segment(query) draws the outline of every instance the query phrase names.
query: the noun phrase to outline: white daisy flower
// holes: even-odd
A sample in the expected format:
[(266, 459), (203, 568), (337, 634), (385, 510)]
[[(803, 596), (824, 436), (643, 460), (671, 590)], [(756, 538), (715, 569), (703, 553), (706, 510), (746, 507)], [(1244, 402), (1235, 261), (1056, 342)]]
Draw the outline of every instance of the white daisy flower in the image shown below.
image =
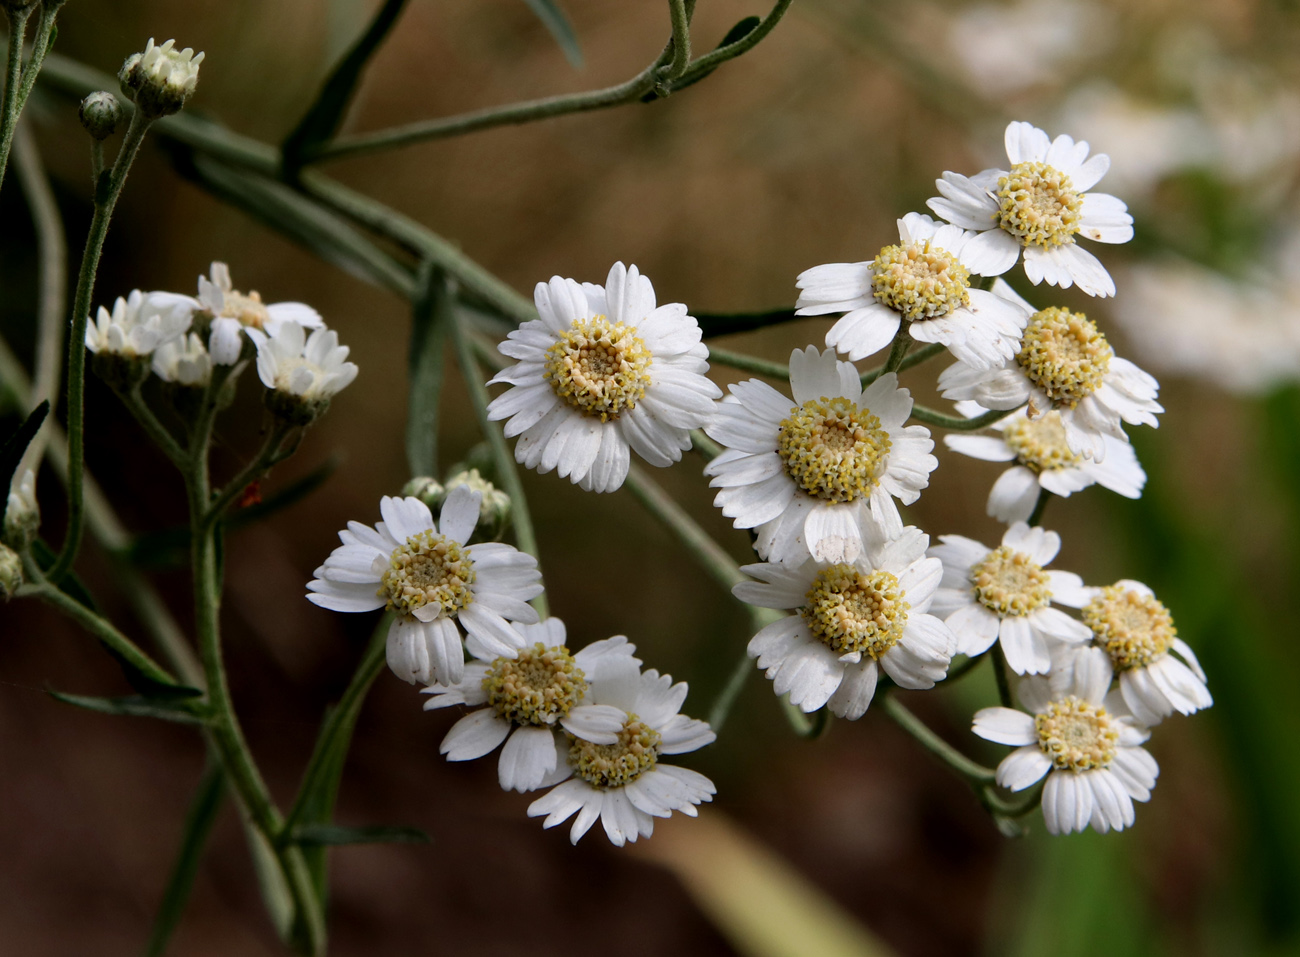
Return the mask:
[(1171, 615), (1148, 586), (1133, 580), (1122, 580), (1108, 587), (1083, 589), (1082, 593), (1060, 598), (1063, 603), (1081, 607), (1083, 621), (1091, 630), (1094, 645), (1106, 652), (1118, 677), (1120, 694), (1128, 708), (1144, 725), (1153, 726), (1176, 711), (1186, 715), (1211, 706), (1213, 700), (1206, 686), (1207, 678), (1193, 651), (1178, 635)]
[(509, 622), (536, 623), (539, 616), (527, 602), (543, 591), (535, 558), (503, 543), (466, 544), (478, 519), (480, 494), (462, 486), (450, 492), (442, 507), (440, 523), (436, 524), (428, 507), (417, 498), (382, 497), (379, 507), (384, 520), (372, 527), (353, 521), (339, 535), (342, 545), (334, 550), (309, 583), (307, 599), (321, 607), (342, 612), (364, 612), (386, 607), (396, 614), (387, 636), (387, 662), (395, 674), (407, 682), (459, 684), (466, 669), (459, 628), (466, 630), (468, 648), (477, 658), (502, 653), (517, 646), (518, 636)]
[(1073, 284), (1091, 296), (1112, 296), (1116, 292), (1113, 280), (1097, 258), (1077, 245), (1076, 236), (1108, 243), (1125, 243), (1133, 237), (1132, 219), (1122, 201), (1111, 195), (1089, 192), (1111, 165), (1105, 153), (1088, 158), (1089, 146), (1064, 134), (1051, 141), (1045, 132), (1026, 122), (1012, 122), (1006, 129), (1005, 142), (1011, 170), (988, 169), (970, 178), (947, 171), (936, 184), (942, 196), (930, 199), (927, 204), (938, 215), (959, 227), (980, 232), (966, 246), (963, 258), (969, 268), (983, 275), (1001, 275), (1013, 266), (1024, 249), (1024, 270), (1030, 281), (1067, 288)]
[(838, 716), (855, 720), (865, 713), (874, 695), (881, 668), (900, 687), (912, 689), (930, 688), (945, 676), (957, 640), (941, 619), (927, 613), (944, 571), (940, 560), (925, 555), (930, 538), (915, 527), (906, 527), (898, 538), (886, 541), (864, 528), (867, 546), (855, 562), (830, 564), (809, 559), (800, 564), (774, 563), (747, 565), (741, 569), (759, 581), (738, 583), (732, 590), (738, 599), (759, 607), (795, 609), (797, 613), (767, 625), (752, 638), (747, 650), (774, 683), (774, 691), (808, 713), (827, 705)]
[(205, 387), (210, 381), (213, 366), (210, 355), (199, 336), (193, 332), (163, 343), (153, 351), (152, 370), (161, 380), (189, 387)]
[(96, 318), (88, 323), (85, 334), (85, 347), (94, 354), (114, 354), (130, 358), (147, 357), (162, 344), (183, 336), (190, 326), (191, 320), (188, 297), (162, 292), (143, 292), (134, 289), (125, 299), (118, 296), (111, 312), (100, 305)]
[(1075, 606), (1084, 589), (1080, 577), (1070, 572), (1044, 570), (1060, 550), (1060, 535), (1018, 521), (1006, 531), (998, 548), (992, 549), (961, 535), (940, 536), (941, 544), (930, 549), (930, 554), (943, 562), (943, 582), (934, 597), (932, 612), (943, 617), (957, 639), (956, 652), (970, 656), (982, 654), (998, 640), (1011, 670), (1018, 674), (1043, 674), (1051, 668), (1052, 641), (1078, 644), (1088, 641), (1092, 634), (1086, 626), (1050, 605), (1054, 601)]
[(231, 365), (238, 361), (242, 348), (241, 332), (246, 329), (261, 330), (273, 338), (284, 323), (293, 323), (305, 328), (316, 328), (324, 325), (323, 319), (314, 308), (299, 302), (264, 303), (256, 290), (245, 293), (234, 290), (228, 266), (222, 262), (212, 262), (209, 277), (199, 276), (197, 307), (212, 316), (211, 333), (208, 345), (214, 364)]
[(1091, 826), (1097, 831), (1120, 830), (1135, 823), (1133, 800), (1148, 801), (1159, 772), (1156, 762), (1141, 745), (1150, 735), (1126, 712), (1117, 696), (1106, 697), (1113, 676), (1107, 657), (1095, 649), (1087, 649), (1068, 676), (1026, 678), (1018, 684), (1018, 697), (1027, 712), (1001, 707), (982, 708), (974, 717), (973, 731), (987, 740), (1017, 747), (997, 767), (997, 784), (1014, 791), (1025, 790), (1047, 775), (1041, 803), (1047, 830), (1053, 834), (1065, 834)]
[(558, 618), (536, 624), (515, 626), (512, 646), (486, 647), (475, 641), (473, 649), (480, 660), (468, 663), (460, 683), (433, 685), (423, 692), (435, 696), (424, 704), (425, 711), (456, 705), (487, 705), (464, 716), (449, 730), (439, 749), (451, 761), (466, 761), (485, 756), (504, 742), (498, 765), (501, 788), (523, 792), (557, 783), (570, 775), (567, 763), (568, 744), (560, 733), (562, 729), (599, 744), (616, 745), (627, 715), (617, 707), (593, 703), (604, 680), (626, 683), (638, 679), (641, 661), (633, 656), (635, 648), (623, 635), (595, 642), (573, 655), (566, 646), (565, 626)]
[[(944, 442), (950, 449), (980, 460), (1015, 463), (998, 478), (990, 492), (987, 514), (1006, 524), (1029, 520), (1042, 489), (1064, 498), (1097, 483), (1131, 499), (1139, 498), (1147, 478), (1131, 445), (1107, 435), (1101, 436), (1105, 447), (1105, 460), (1099, 461), (1080, 456), (1069, 448), (1060, 412), (1052, 410), (1032, 419), (1021, 410), (993, 424), (996, 436), (957, 434), (944, 435)], [(986, 411), (975, 402), (958, 402), (957, 410), (970, 419)]]
[(937, 464), (928, 428), (904, 425), (914, 406), (908, 390), (899, 388), (894, 372), (880, 376), (864, 392), (853, 364), (836, 360), (834, 351), (809, 348), (792, 352), (790, 364), (792, 400), (757, 378), (729, 386), (732, 394), (718, 404), (715, 421), (704, 429), (711, 438), (728, 447), (704, 469), (720, 490), (714, 501), (738, 528), (759, 528), (756, 550), (768, 561), (800, 561), (809, 554), (819, 561), (854, 562), (862, 550), (861, 523), (866, 520), (881, 528), (883, 537), (896, 537), (904, 528), (893, 497), (909, 505), (917, 499)]
[(308, 402), (326, 402), (354, 380), (359, 370), (355, 363), (345, 361), (349, 353), (349, 347), (339, 345), (337, 333), (322, 326), (314, 329), (309, 338), (298, 322), (281, 322), (271, 336), (256, 329), (250, 329), (249, 334), (257, 348), (257, 368), (260, 379), (266, 387)]
[(489, 404), (490, 419), (506, 419), (505, 436), (520, 436), (515, 452), (518, 462), (543, 474), (553, 469), (588, 491), (609, 492), (621, 487), (629, 467), (629, 447), (652, 465), (662, 467), (676, 462), (690, 445), (689, 431), (710, 421), (720, 389), (706, 378), (708, 353), (697, 322), (680, 302), (657, 306), (651, 281), (620, 262), (613, 265), (603, 286), (556, 277), (535, 287), (535, 302), (540, 318), (520, 325), (498, 348), (518, 363), (498, 373), (489, 383), (514, 386)]
[(872, 262), (826, 264), (802, 272), (796, 280), (800, 293), (795, 309), (798, 315), (846, 314), (827, 332), (826, 344), (856, 361), (879, 352), (891, 343), (903, 321), (907, 321), (909, 334), (917, 341), (943, 344), (960, 360), (981, 368), (998, 365), (1015, 354), (1027, 316), (990, 292), (969, 287), (971, 270), (963, 259), (963, 250), (975, 234), (917, 213), (910, 213), (898, 221), (900, 244), (884, 247)]
[(119, 77), (123, 90), (136, 104), (146, 116), (154, 117), (172, 114), (180, 110), (196, 88), (200, 64), (204, 61), (205, 53), (195, 54), (192, 48), (175, 49), (175, 39), (170, 39), (158, 46), (151, 37), (144, 51), (128, 58), (119, 72)]
[(1020, 347), (1014, 358), (998, 368), (980, 370), (961, 362), (947, 368), (938, 379), (943, 396), (951, 400), (972, 400), (987, 409), (1013, 409), (1027, 403), (1031, 418), (1053, 409), (1059, 412), (1070, 451), (1103, 462), (1107, 448), (1105, 435), (1127, 443), (1121, 422), (1159, 427), (1156, 414), (1165, 411), (1157, 401), (1159, 382), (1132, 362), (1118, 357), (1096, 325), (1083, 314), (1055, 306), (1034, 312), (1033, 307), (999, 279), (992, 291), (1031, 313)]
[(546, 816), (542, 827), (551, 828), (577, 814), (570, 831), (571, 843), (576, 843), (599, 818), (615, 847), (651, 835), (655, 817), (669, 817), (674, 810), (696, 817), (696, 805), (711, 800), (716, 788), (708, 778), (698, 772), (660, 763), (659, 756), (686, 753), (712, 743), (716, 736), (707, 723), (679, 714), (688, 690), (685, 682), (673, 684), (670, 677), (653, 670), (637, 675), (616, 674), (591, 685), (592, 702), (621, 710), (622, 722), (613, 744), (598, 743), (586, 731), (571, 735), (567, 757), (569, 772), (574, 775), (528, 806), (529, 817)]

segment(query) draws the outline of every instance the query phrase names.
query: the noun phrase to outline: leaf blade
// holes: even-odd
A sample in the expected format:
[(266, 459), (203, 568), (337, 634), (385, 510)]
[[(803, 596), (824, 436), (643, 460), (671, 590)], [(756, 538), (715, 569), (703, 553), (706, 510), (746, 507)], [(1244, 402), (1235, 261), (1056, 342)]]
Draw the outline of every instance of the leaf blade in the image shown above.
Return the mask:
[(585, 63), (576, 32), (567, 16), (554, 0), (523, 0), (526, 4), (544, 25), (560, 47), (570, 65), (575, 69), (581, 69)]

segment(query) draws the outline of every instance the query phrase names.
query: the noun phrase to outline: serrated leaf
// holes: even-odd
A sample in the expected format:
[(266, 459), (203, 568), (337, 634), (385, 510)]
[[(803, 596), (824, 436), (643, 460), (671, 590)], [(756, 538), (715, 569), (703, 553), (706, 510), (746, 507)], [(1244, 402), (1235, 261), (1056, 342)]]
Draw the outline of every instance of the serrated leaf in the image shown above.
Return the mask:
[(14, 476), (28, 446), (39, 430), (50, 410), (50, 401), (45, 400), (35, 408), (9, 437), (0, 448), (0, 493), (5, 497), (6, 509), (0, 509), (0, 520), (7, 509), (7, 495)]
[(57, 700), (80, 708), (105, 714), (154, 718), (186, 724), (201, 725), (205, 722), (202, 717), (194, 712), (192, 704), (186, 703), (189, 696), (148, 697), (140, 695), (113, 698), (75, 695), (47, 689), (47, 693)]
[(570, 65), (576, 69), (580, 69), (584, 62), (579, 42), (575, 31), (564, 12), (554, 0), (523, 0), (545, 26), (560, 47)]
[(396, 843), (430, 843), (432, 839), (424, 832), (414, 827), (385, 826), (352, 827), (328, 824), (309, 824), (299, 826), (294, 830), (292, 840), (296, 843), (335, 846), (353, 844)]

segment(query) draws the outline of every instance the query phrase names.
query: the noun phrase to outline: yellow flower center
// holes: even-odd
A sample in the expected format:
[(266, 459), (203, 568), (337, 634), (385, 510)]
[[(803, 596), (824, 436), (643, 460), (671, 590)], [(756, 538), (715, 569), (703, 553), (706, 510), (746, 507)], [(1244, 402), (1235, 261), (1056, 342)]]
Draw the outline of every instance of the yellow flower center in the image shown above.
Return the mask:
[(1083, 620), (1093, 631), (1096, 644), (1109, 654), (1117, 671), (1141, 668), (1150, 665), (1167, 653), (1177, 633), (1170, 613), (1162, 603), (1153, 597), (1113, 585), (1103, 589), (1082, 611)]
[(969, 270), (960, 263), (957, 257), (924, 241), (884, 247), (871, 265), (871, 283), (874, 297), (888, 307), (901, 313), (910, 321), (944, 316), (969, 303)]
[(1068, 696), (1061, 701), (1052, 701), (1047, 712), (1036, 716), (1035, 723), (1041, 750), (1051, 758), (1054, 768), (1059, 770), (1084, 771), (1106, 767), (1114, 760), (1119, 737), (1118, 729), (1104, 707), (1094, 706), (1074, 696)]
[(999, 178), (997, 194), (999, 201), (998, 218), (1000, 226), (1018, 239), (1022, 245), (1046, 247), (1072, 243), (1081, 226), (1083, 200), (1081, 194), (1074, 189), (1068, 176), (1055, 168), (1039, 162), (1023, 162), (1014, 165), (1007, 174)]
[(1113, 351), (1096, 325), (1083, 314), (1058, 307), (1050, 307), (1034, 314), (1029, 321), (1016, 360), (1028, 378), (1054, 402), (1072, 408), (1099, 388), (1108, 370)]
[(822, 398), (792, 409), (790, 416), (781, 422), (777, 450), (787, 472), (800, 488), (810, 495), (827, 501), (846, 502), (868, 495), (886, 469), (892, 441), (876, 415), (843, 397)]
[(887, 571), (876, 571), (866, 575), (849, 564), (836, 564), (819, 571), (806, 595), (806, 602), (800, 613), (814, 636), (838, 654), (857, 652), (877, 660), (898, 642), (902, 635), (910, 606), (896, 577)]
[(223, 304), (220, 316), (234, 318), (247, 327), (263, 329), (269, 319), (269, 313), (258, 292), (253, 290), (246, 294), (234, 290), (223, 292)]
[(630, 713), (615, 743), (606, 745), (596, 744), (568, 734), (570, 741), (569, 759), (577, 775), (594, 787), (604, 789), (621, 787), (637, 779), (656, 764), (661, 735), (639, 719), (637, 715)]
[(1048, 605), (1051, 599), (1050, 576), (1025, 554), (1004, 545), (995, 549), (970, 570), (975, 599), (1001, 617), (1023, 616)]
[(623, 323), (611, 324), (604, 315), (575, 321), (547, 351), (544, 377), (548, 379), (557, 395), (585, 414), (600, 417), (602, 422), (617, 417), (621, 412), (635, 408), (651, 381), (649, 371), (653, 356), (633, 328)]
[(1065, 429), (1059, 412), (1052, 410), (1032, 420), (1027, 416), (1015, 416), (1002, 432), (1002, 438), (1016, 455), (1019, 462), (1038, 473), (1076, 466), (1083, 461), (1082, 457), (1071, 451), (1067, 443)]
[(481, 683), (489, 703), (501, 717), (518, 724), (550, 726), (569, 714), (570, 710), (581, 700), (587, 689), (584, 673), (565, 646), (547, 647), (538, 641), (533, 647), (520, 650), (515, 658), (499, 657), (495, 659)]
[(387, 570), (383, 574), (377, 595), (387, 597), (387, 608), (408, 615), (426, 604), (437, 604), (441, 610), (439, 617), (448, 617), (472, 602), (472, 586), (476, 577), (468, 551), (449, 538), (429, 530), (410, 537), (392, 552)]

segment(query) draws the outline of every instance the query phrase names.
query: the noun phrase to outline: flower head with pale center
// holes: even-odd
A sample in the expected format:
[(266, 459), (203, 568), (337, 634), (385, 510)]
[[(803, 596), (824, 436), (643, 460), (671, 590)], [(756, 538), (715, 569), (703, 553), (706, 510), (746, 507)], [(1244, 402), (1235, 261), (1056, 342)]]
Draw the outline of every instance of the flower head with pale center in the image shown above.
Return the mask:
[(514, 454), (520, 463), (544, 473), (554, 470), (587, 490), (606, 492), (620, 488), (627, 474), (632, 449), (652, 466), (671, 466), (690, 445), (689, 431), (710, 422), (719, 390), (707, 377), (707, 354), (698, 324), (682, 303), (657, 305), (652, 284), (636, 268), (619, 262), (613, 265), (603, 286), (556, 277), (535, 287), (535, 302), (540, 318), (520, 325), (498, 348), (517, 363), (498, 373), (489, 383), (513, 386), (489, 404), (490, 419), (507, 419), (505, 435), (520, 437)]
[(983, 708), (974, 717), (973, 732), (989, 741), (1016, 747), (997, 767), (997, 784), (1013, 791), (1023, 791), (1047, 776), (1041, 802), (1047, 830), (1054, 835), (1092, 828), (1101, 833), (1131, 826), (1136, 818), (1132, 801), (1148, 801), (1158, 775), (1158, 765), (1141, 744), (1149, 737), (1146, 729), (1131, 715), (1118, 695), (1108, 694), (1113, 676), (1109, 659), (1097, 648), (1081, 650), (1071, 670), (1048, 677), (1027, 677), (1020, 682), (1016, 692), (1025, 711), (1002, 707)]
[(151, 366), (154, 374), (164, 381), (188, 387), (201, 388), (207, 386), (210, 381), (213, 367), (211, 357), (198, 334), (192, 332), (160, 344), (154, 351)]
[(191, 323), (191, 300), (186, 297), (164, 292), (144, 292), (134, 289), (126, 298), (118, 297), (111, 312), (100, 305), (97, 315), (86, 327), (85, 346), (92, 353), (117, 355), (129, 358), (147, 358), (161, 345), (184, 336)]
[(364, 612), (386, 607), (396, 613), (387, 637), (387, 661), (397, 676), (411, 683), (455, 685), (463, 681), (465, 666), (460, 629), (467, 633), (466, 645), (475, 657), (494, 656), (502, 649), (518, 648), (519, 638), (511, 623), (535, 624), (538, 615), (527, 602), (543, 591), (535, 558), (503, 543), (467, 544), (478, 519), (480, 494), (460, 485), (448, 495), (436, 524), (428, 507), (417, 498), (381, 498), (382, 521), (371, 527), (354, 521), (338, 534), (343, 544), (332, 552), (308, 586), (308, 599), (318, 606), (341, 612)]
[(928, 201), (929, 208), (954, 225), (979, 233), (967, 243), (963, 259), (971, 270), (983, 275), (1002, 275), (1014, 265), (1023, 251), (1026, 276), (1032, 281), (1067, 288), (1073, 284), (1091, 296), (1112, 296), (1116, 292), (1113, 280), (1097, 258), (1077, 245), (1078, 237), (1108, 243), (1125, 243), (1133, 237), (1132, 219), (1121, 199), (1090, 191), (1110, 167), (1106, 154), (1089, 155), (1089, 145), (1062, 134), (1052, 141), (1044, 131), (1024, 122), (1011, 122), (1004, 136), (1010, 170), (991, 169), (969, 177), (947, 171), (936, 183), (941, 195)]
[(900, 243), (883, 248), (872, 262), (825, 264), (802, 272), (796, 281), (800, 292), (795, 311), (800, 315), (844, 314), (827, 333), (826, 344), (856, 362), (889, 346), (904, 321), (913, 340), (943, 344), (959, 359), (985, 369), (1013, 356), (1026, 319), (1023, 313), (987, 291), (971, 287), (969, 270), (961, 254), (974, 234), (948, 224), (940, 224), (924, 214), (910, 213), (898, 221)]
[(349, 353), (349, 347), (339, 345), (337, 333), (322, 326), (314, 329), (308, 338), (302, 326), (295, 322), (280, 323), (274, 334), (268, 335), (258, 330), (248, 331), (257, 346), (257, 368), (260, 379), (266, 387), (309, 402), (326, 402), (355, 379), (359, 368), (354, 363), (345, 361)]
[(705, 467), (713, 486), (721, 488), (714, 501), (738, 528), (758, 528), (757, 553), (768, 561), (801, 561), (809, 555), (821, 561), (853, 562), (862, 551), (862, 522), (879, 527), (886, 537), (899, 534), (904, 527), (893, 499), (914, 503), (937, 464), (928, 428), (904, 425), (913, 408), (909, 392), (898, 387), (895, 373), (883, 374), (864, 390), (852, 364), (836, 360), (833, 349), (820, 352), (813, 346), (792, 352), (790, 367), (792, 400), (756, 378), (730, 386), (731, 395), (719, 404), (715, 421), (704, 430), (727, 449)]
[(238, 361), (243, 347), (242, 333), (255, 329), (273, 338), (287, 322), (307, 329), (323, 328), (324, 320), (314, 308), (299, 302), (264, 303), (256, 289), (245, 293), (234, 288), (228, 266), (222, 262), (212, 262), (209, 277), (200, 276), (198, 280), (198, 297), (196, 307), (211, 317), (211, 333), (209, 347), (213, 362), (219, 365), (231, 365)]

